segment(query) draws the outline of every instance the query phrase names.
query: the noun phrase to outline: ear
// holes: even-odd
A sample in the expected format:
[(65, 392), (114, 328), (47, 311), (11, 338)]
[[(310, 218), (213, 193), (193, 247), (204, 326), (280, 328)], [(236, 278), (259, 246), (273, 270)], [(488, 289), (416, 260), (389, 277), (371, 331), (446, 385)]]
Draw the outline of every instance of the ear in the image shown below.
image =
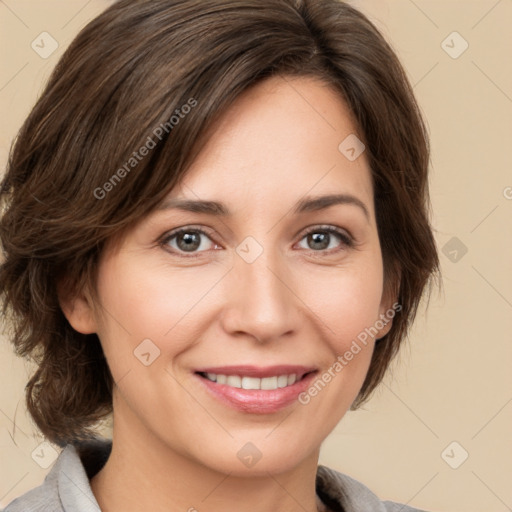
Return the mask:
[(82, 291), (76, 292), (69, 286), (69, 283), (65, 278), (57, 283), (57, 289), (59, 304), (66, 318), (72, 327), (77, 331), (83, 334), (91, 334), (97, 332), (97, 326), (92, 299), (86, 290)]
[(383, 326), (379, 330), (378, 334), (376, 337), (377, 340), (388, 334), (392, 327), (394, 315), (402, 309), (402, 305), (398, 303), (398, 299), (401, 279), (399, 275), (393, 283), (385, 283), (380, 306), (379, 309), (379, 315), (378, 326)]

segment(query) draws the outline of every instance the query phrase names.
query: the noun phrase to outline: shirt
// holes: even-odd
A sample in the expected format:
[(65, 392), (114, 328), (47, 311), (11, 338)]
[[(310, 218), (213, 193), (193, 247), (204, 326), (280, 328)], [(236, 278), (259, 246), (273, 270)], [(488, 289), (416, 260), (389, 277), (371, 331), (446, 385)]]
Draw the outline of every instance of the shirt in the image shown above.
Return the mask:
[[(98, 439), (93, 441), (84, 442), (77, 445), (69, 444), (62, 450), (52, 468), (41, 485), (28, 491), (10, 502), (3, 512), (102, 512), (91, 489), (89, 481), (105, 464), (111, 452), (112, 440)], [(346, 475), (322, 465), (318, 465), (316, 479), (316, 494), (330, 512), (426, 512), (390, 501), (382, 501), (363, 484)]]

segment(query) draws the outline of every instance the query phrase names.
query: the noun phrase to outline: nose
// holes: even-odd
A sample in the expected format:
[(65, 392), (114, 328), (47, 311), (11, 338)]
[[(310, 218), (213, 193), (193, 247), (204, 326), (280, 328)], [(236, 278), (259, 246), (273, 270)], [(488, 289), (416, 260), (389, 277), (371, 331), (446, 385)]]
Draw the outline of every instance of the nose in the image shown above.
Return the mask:
[(282, 258), (270, 256), (270, 251), (265, 251), (250, 263), (236, 254), (233, 268), (228, 275), (226, 285), (226, 298), (221, 316), (222, 324), (225, 331), (233, 336), (241, 337), (245, 335), (256, 339), (261, 343), (274, 341), (284, 336), (290, 336), (299, 331), (304, 320), (304, 312), (305, 306), (297, 282), (290, 268)]

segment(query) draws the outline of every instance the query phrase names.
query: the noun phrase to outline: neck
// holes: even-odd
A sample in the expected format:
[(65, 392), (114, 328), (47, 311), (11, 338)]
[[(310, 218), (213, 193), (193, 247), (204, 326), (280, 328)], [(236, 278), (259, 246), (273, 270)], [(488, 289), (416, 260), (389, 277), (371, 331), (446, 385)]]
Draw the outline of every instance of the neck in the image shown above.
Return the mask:
[(91, 488), (103, 512), (125, 512), (147, 510), (154, 512), (199, 512), (206, 509), (210, 512), (224, 512), (236, 506), (237, 512), (295, 512), (299, 510), (306, 512), (314, 512), (326, 510), (316, 494), (315, 483), (319, 450), (311, 454), (297, 466), (280, 473), (261, 472), (256, 476), (237, 476), (229, 472), (218, 471), (170, 447), (139, 423), (134, 416), (119, 418), (114, 414), (114, 426), (112, 451), (106, 464), (91, 480)]

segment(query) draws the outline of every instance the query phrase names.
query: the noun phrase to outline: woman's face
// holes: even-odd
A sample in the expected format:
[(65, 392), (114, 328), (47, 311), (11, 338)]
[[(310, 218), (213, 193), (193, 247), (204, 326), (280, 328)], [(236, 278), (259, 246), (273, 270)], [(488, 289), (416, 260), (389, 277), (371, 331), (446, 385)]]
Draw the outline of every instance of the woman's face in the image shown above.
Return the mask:
[[(221, 120), (208, 144), (186, 176), (180, 188), (173, 189), (164, 205), (133, 228), (119, 248), (105, 253), (100, 265), (98, 279), (99, 304), (79, 320), (79, 307), (67, 316), (77, 330), (98, 332), (114, 381), (114, 435), (157, 451), (177, 454), (201, 465), (234, 474), (262, 474), (287, 470), (318, 455), (320, 444), (348, 410), (363, 383), (372, 356), (374, 339), (368, 335), (366, 345), (360, 341), (392, 304), (383, 300), (383, 268), (375, 216), (370, 172), (364, 152), (356, 159), (359, 148), (351, 138), (339, 149), (340, 143), (356, 132), (344, 102), (330, 88), (311, 78), (273, 78), (244, 93)], [(328, 206), (307, 201), (332, 194), (344, 197)], [(177, 201), (209, 201), (195, 211), (177, 207)], [(390, 321), (374, 338), (382, 337), (391, 327)], [(223, 204), (224, 215), (211, 202)], [(239, 386), (268, 388), (254, 391)]]

